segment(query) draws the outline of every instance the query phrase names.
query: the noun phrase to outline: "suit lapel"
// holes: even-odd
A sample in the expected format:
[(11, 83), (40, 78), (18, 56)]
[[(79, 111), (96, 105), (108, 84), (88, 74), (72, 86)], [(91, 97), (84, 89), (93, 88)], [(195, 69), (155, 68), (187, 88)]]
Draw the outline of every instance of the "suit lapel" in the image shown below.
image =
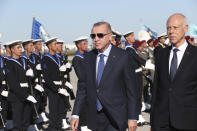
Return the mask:
[(183, 73), (182, 72), (187, 65), (190, 61), (192, 53), (192, 47), (188, 42), (188, 45), (185, 51), (182, 59), (180, 64), (178, 68), (175, 76), (173, 80), (174, 82), (178, 77), (179, 76)]
[(108, 57), (107, 62), (104, 69), (101, 80), (99, 86), (99, 88), (102, 87), (103, 84), (105, 80), (110, 73), (110, 72), (113, 67), (115, 63), (118, 59), (116, 58), (118, 57), (114, 46), (112, 46), (110, 53)]
[(96, 86), (97, 85), (96, 82), (96, 63), (98, 52), (99, 51), (95, 50), (94, 49), (93, 54), (90, 61), (91, 61), (91, 65), (90, 65), (92, 69), (91, 68), (93, 75), (92, 73), (93, 79), (93, 84), (94, 82)]
[(171, 81), (170, 79), (169, 68), (169, 64), (170, 52), (172, 48), (172, 46), (171, 46), (166, 49), (168, 49), (166, 53), (165, 62), (165, 69), (168, 75), (166, 76), (168, 76), (168, 80)]

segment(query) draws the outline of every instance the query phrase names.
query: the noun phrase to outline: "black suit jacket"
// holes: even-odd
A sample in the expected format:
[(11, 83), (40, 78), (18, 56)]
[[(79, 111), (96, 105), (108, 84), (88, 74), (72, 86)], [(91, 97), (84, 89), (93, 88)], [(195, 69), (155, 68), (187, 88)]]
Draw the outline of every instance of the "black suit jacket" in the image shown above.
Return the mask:
[(154, 81), (153, 94), (152, 109), (151, 118), (152, 126), (157, 126), (161, 127), (169, 124), (170, 122), (173, 127), (180, 129), (197, 129), (197, 123), (196, 125), (197, 119), (197, 47), (195, 47), (190, 44), (188, 44), (176, 74), (172, 82), (170, 79), (169, 72), (169, 58), (171, 47), (166, 48), (159, 51), (161, 52), (157, 54), (156, 61), (155, 79)]
[(87, 124), (90, 129), (95, 130), (96, 124), (96, 116), (97, 112), (96, 103), (97, 95), (102, 103), (103, 108), (107, 115), (110, 121), (114, 123), (116, 127), (122, 130), (126, 129), (127, 125), (128, 119), (133, 119), (138, 120), (137, 104), (137, 100), (138, 95), (136, 85), (136, 78), (134, 74), (134, 70), (132, 67), (132, 62), (129, 57), (129, 53), (117, 47), (112, 46), (107, 62), (105, 66), (103, 74), (100, 83), (99, 87), (97, 87), (96, 80), (96, 60), (98, 52), (97, 50), (93, 50), (88, 53), (85, 57), (84, 62), (84, 72), (82, 79), (79, 80), (78, 85), (77, 95), (73, 111), (73, 115), (78, 115), (81, 107), (87, 99), (88, 108), (87, 119)]

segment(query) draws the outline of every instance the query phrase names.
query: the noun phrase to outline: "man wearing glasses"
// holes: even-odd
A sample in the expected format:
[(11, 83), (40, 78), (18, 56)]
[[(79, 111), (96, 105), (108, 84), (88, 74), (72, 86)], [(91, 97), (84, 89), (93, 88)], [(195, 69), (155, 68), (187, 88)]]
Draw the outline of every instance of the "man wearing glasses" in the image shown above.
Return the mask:
[(77, 95), (73, 110), (71, 122), (71, 126), (73, 131), (77, 130), (79, 119), (79, 113), (83, 105), (87, 100), (87, 125), (89, 129), (99, 131), (125, 131), (128, 126), (130, 131), (135, 131), (137, 126), (138, 113), (137, 108), (138, 89), (136, 87), (136, 80), (135, 76), (134, 71), (131, 66), (132, 64), (131, 58), (129, 58), (129, 54), (123, 50), (117, 47), (113, 46), (110, 42), (112, 35), (111, 27), (109, 23), (105, 22), (99, 22), (94, 24), (90, 36), (92, 39), (95, 49), (91, 51), (85, 55), (84, 62), (83, 67), (84, 65), (83, 76), (78, 83), (78, 88)]

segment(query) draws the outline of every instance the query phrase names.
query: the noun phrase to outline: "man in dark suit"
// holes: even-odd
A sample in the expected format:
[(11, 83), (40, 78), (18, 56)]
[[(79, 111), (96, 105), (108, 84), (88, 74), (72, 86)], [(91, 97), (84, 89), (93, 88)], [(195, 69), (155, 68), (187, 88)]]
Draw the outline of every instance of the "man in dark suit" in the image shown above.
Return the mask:
[(181, 14), (175, 14), (170, 16), (167, 22), (167, 32), (170, 42), (172, 46), (161, 50), (156, 56), (156, 63), (155, 78), (153, 90), (152, 110), (151, 115), (151, 119), (152, 131), (169, 131), (174, 130), (172, 131), (186, 130), (184, 131), (193, 130), (197, 130), (197, 123), (196, 125), (197, 117), (197, 69), (196, 71), (197, 63), (197, 48), (188, 43), (185, 39), (185, 34), (188, 30), (188, 27), (185, 16)]
[(111, 30), (111, 26), (106, 22), (99, 22), (94, 24), (90, 35), (93, 41), (95, 48), (91, 51), (85, 55), (84, 64), (84, 73), (83, 77), (79, 80), (78, 85), (77, 95), (72, 115), (71, 126), (73, 131), (75, 131), (77, 128), (79, 120), (78, 116), (81, 108), (83, 104), (87, 101), (87, 125), (89, 129), (99, 131), (125, 131), (128, 126), (130, 131), (135, 131), (137, 126), (138, 113), (137, 108), (138, 100), (137, 102), (138, 94), (138, 90), (136, 87), (136, 80), (132, 66), (132, 62), (127, 52), (121, 49), (110, 44), (110, 40), (112, 36)]

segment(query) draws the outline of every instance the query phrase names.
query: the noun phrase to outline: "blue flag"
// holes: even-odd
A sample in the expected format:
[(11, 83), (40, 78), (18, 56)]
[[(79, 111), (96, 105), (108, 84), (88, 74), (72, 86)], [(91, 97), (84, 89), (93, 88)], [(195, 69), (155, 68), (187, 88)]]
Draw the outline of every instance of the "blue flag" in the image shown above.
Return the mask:
[(41, 39), (45, 41), (45, 40), (50, 38), (49, 34), (48, 34), (41, 23), (34, 18), (33, 19), (32, 30), (31, 39)]
[(145, 25), (143, 25), (142, 28), (142, 30), (144, 30), (148, 32), (151, 38), (156, 39), (157, 39), (157, 33), (155, 32)]

